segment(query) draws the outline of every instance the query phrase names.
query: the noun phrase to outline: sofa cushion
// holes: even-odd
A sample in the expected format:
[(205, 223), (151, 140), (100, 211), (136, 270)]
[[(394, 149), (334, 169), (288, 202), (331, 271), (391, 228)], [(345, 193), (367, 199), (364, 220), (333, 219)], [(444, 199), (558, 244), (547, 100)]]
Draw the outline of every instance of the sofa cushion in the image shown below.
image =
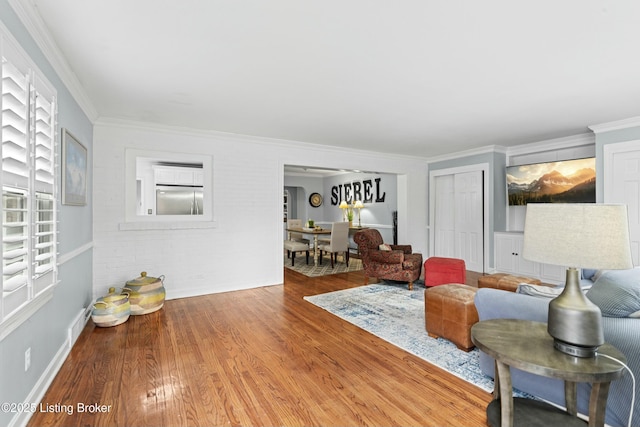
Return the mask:
[(586, 294), (589, 299), (601, 309), (603, 316), (612, 317), (637, 317), (640, 310), (640, 268), (625, 270), (613, 270), (605, 271), (598, 279)]

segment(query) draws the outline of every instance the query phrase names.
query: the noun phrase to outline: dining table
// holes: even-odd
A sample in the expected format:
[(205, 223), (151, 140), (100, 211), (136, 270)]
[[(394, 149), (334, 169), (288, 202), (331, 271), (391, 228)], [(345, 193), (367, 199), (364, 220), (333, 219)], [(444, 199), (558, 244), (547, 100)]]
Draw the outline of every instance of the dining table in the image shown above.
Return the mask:
[(313, 236), (314, 247), (313, 252), (314, 265), (318, 267), (318, 264), (320, 253), (318, 246), (318, 236), (323, 235), (331, 235), (331, 229), (315, 228), (306, 228), (292, 227), (285, 230), (289, 233), (288, 238), (291, 238), (290, 234), (291, 232), (304, 234)]

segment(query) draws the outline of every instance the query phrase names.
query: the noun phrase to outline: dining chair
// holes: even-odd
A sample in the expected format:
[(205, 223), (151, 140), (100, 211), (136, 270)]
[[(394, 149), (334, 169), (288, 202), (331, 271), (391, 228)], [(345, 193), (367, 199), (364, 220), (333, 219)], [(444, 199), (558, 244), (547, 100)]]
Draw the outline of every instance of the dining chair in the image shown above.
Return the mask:
[[(310, 244), (310, 240), (303, 237), (302, 233), (289, 232), (289, 240), (303, 243)], [(302, 228), (302, 219), (287, 219), (287, 228)]]
[(309, 244), (307, 243), (298, 242), (290, 240), (284, 240), (284, 247), (287, 251), (288, 256), (291, 260), (291, 266), (293, 267), (295, 264), (295, 256), (296, 252), (306, 252), (306, 263), (309, 264)]
[(349, 263), (349, 223), (343, 221), (341, 222), (336, 222), (332, 223), (331, 236), (328, 243), (323, 243), (318, 245), (320, 252), (320, 264), (322, 264), (323, 250), (331, 255), (331, 266), (334, 267), (334, 257), (336, 263), (338, 253), (343, 252), (343, 256), (347, 267)]

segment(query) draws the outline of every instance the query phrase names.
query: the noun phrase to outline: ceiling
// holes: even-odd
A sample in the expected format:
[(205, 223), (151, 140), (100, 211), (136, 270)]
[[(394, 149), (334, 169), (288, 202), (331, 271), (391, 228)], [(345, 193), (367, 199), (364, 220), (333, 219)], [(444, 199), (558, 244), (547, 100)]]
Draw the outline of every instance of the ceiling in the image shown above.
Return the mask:
[(40, 27), (57, 46), (76, 77), (98, 118), (113, 118), (425, 157), (429, 157), (491, 145), (510, 146), (589, 132), (587, 126), (640, 116), (640, 24), (640, 1), (634, 0), (445, 1), (425, 0), (386, 1), (212, 0), (13, 0), (41, 17)]

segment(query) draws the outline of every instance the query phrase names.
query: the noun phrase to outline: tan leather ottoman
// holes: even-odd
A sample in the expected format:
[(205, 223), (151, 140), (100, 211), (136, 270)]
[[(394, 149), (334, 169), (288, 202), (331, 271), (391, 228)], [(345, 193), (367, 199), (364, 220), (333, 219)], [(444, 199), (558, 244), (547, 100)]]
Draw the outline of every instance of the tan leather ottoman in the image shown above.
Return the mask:
[(474, 303), (474, 299), (477, 288), (462, 284), (447, 284), (425, 289), (425, 326), (430, 337), (440, 337), (450, 340), (459, 348), (465, 351), (470, 351), (474, 346), (471, 340), (470, 330), (472, 325), (478, 322), (478, 315)]
[(538, 285), (542, 282), (538, 279), (521, 276), (516, 276), (503, 273), (498, 273), (489, 275), (478, 277), (478, 288), (492, 288), (515, 292), (516, 292), (519, 283), (524, 283)]

